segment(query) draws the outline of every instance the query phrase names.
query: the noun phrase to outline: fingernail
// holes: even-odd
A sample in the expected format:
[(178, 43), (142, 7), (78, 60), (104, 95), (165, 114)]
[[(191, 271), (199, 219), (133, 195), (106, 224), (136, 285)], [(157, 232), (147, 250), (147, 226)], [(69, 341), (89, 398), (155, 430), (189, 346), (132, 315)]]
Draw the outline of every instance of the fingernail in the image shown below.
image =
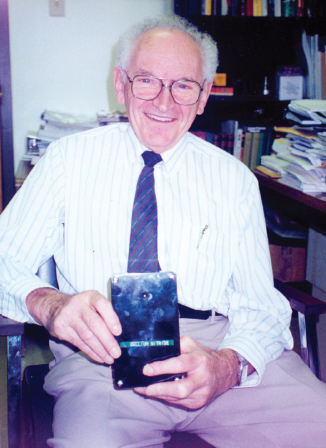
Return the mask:
[(111, 355), (115, 358), (117, 358), (121, 355), (121, 351), (120, 348), (115, 346), (116, 347), (113, 347), (111, 351)]
[(147, 365), (149, 364), (145, 365), (143, 369), (143, 373), (146, 375), (152, 375), (154, 373), (153, 368), (149, 365)]
[(113, 330), (114, 335), (118, 336), (119, 335), (120, 335), (122, 330), (120, 325), (118, 324), (114, 326), (112, 330)]
[(106, 355), (103, 361), (105, 362), (103, 363), (109, 364), (111, 365), (114, 361), (114, 360), (110, 355)]

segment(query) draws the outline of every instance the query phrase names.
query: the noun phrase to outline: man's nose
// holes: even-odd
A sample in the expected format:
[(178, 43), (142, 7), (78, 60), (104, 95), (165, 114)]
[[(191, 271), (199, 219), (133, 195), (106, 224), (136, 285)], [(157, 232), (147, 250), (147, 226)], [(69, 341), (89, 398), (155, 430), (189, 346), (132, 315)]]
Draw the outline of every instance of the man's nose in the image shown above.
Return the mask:
[(153, 100), (154, 104), (162, 111), (166, 111), (173, 107), (174, 105), (174, 100), (172, 96), (171, 90), (171, 86), (167, 84), (163, 84), (162, 87), (160, 94)]

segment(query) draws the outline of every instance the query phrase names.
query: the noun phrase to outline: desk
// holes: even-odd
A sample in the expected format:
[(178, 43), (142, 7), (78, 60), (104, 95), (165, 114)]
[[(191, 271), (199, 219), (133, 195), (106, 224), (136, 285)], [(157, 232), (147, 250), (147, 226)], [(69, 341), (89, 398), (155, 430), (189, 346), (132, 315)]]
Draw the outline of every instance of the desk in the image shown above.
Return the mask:
[(305, 227), (314, 229), (322, 234), (326, 235), (326, 194), (310, 195), (283, 183), (278, 180), (273, 179), (254, 169), (254, 173), (258, 180), (263, 203), (272, 209), (296, 221)]
[[(263, 174), (254, 169), (254, 173), (258, 179), (263, 203), (271, 209), (278, 212), (282, 215), (295, 221), (307, 228), (312, 229), (326, 237), (326, 194), (310, 195)], [(323, 260), (326, 258), (320, 256), (316, 257), (315, 248), (311, 249), (314, 256), (309, 255), (309, 249), (308, 252), (306, 278), (312, 285), (312, 295), (317, 297), (325, 302), (325, 295), (321, 292), (325, 290), (325, 280), (326, 276), (325, 267), (325, 262), (320, 263), (315, 260)], [(312, 345), (314, 350), (318, 351), (319, 344), (320, 377), (326, 382), (326, 314), (319, 316), (318, 320), (311, 325), (312, 330), (310, 337), (313, 341)], [(318, 239), (317, 251), (318, 253), (325, 244), (320, 244)], [(308, 249), (314, 247), (310, 239), (310, 246), (308, 240)], [(316, 366), (316, 372), (319, 372), (319, 366)], [(309, 232), (310, 237), (314, 232)], [(305, 325), (310, 325), (308, 320)]]

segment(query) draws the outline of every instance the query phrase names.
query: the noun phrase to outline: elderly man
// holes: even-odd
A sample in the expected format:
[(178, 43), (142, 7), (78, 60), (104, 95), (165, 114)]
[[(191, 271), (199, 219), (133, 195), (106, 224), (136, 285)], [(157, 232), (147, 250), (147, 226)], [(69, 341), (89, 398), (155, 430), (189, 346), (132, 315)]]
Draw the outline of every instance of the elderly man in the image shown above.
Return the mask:
[[(202, 114), (209, 95), (217, 63), (216, 46), (209, 36), (203, 35), (184, 21), (174, 17), (148, 21), (130, 31), (120, 43), (118, 66), (113, 70), (117, 101), (126, 106), (130, 124), (117, 124), (68, 137), (52, 144), (1, 218), (1, 312), (12, 318), (44, 325), (53, 337), (51, 345), (55, 358), (45, 382), (45, 389), (55, 397), (54, 435), (48, 442), (51, 447), (105, 448), (162, 447), (174, 430), (194, 432), (216, 447), (322, 447), (326, 439), (326, 386), (317, 380), (293, 352), (289, 328), (290, 310), (288, 303), (274, 288), (263, 214), (256, 180), (247, 168), (228, 154), (187, 133), (197, 114)], [(151, 164), (157, 201), (157, 237), (154, 230), (153, 270), (176, 271), (178, 282), (178, 299), (181, 306), (181, 356), (147, 365), (143, 374), (150, 376), (166, 373), (187, 373), (186, 377), (176, 382), (159, 383), (133, 390), (116, 390), (112, 383), (111, 365), (122, 352), (114, 336), (121, 334), (121, 325), (107, 298), (107, 281), (115, 274), (129, 271), (133, 204), (137, 182), (147, 157), (157, 159)], [(53, 254), (55, 258), (60, 292), (46, 285), (34, 275), (40, 265)]]

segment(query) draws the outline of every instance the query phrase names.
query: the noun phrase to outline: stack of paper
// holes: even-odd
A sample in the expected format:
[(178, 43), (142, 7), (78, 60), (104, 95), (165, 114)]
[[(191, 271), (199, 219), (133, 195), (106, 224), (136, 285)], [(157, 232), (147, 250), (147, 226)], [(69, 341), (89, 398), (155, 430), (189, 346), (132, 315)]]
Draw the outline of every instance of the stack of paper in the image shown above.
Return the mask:
[(100, 125), (96, 117), (90, 117), (80, 116), (64, 113), (46, 110), (41, 116), (42, 122), (38, 134), (39, 137), (44, 137), (49, 138), (55, 140), (63, 137), (69, 135), (91, 129)]
[(284, 127), (282, 128), (275, 128), (278, 132), (282, 132), (286, 136), (274, 140), (272, 147), (273, 155), (263, 157), (261, 162), (263, 166), (272, 168), (280, 173), (284, 182), (307, 193), (315, 193), (326, 192), (326, 132), (317, 132), (312, 129), (301, 129), (297, 127), (290, 128)]
[(287, 117), (294, 120), (299, 122), (302, 124), (315, 125), (326, 124), (326, 100), (294, 100), (289, 103), (288, 107), (291, 112), (288, 112)]

